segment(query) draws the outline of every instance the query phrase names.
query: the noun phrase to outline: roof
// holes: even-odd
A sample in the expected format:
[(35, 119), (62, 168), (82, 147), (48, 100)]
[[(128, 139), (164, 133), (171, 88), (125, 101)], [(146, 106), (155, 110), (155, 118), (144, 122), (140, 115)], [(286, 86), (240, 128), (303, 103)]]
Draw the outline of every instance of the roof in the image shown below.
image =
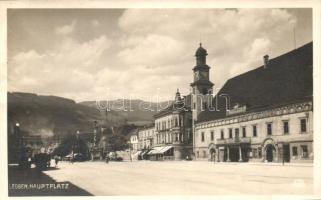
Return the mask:
[(200, 85), (213, 86), (214, 85), (211, 81), (207, 80), (198, 80), (190, 84), (192, 86), (196, 85)]
[(149, 124), (145, 126), (138, 128), (138, 132), (144, 131), (147, 130), (154, 128), (155, 124), (153, 123), (151, 124)]
[(137, 128), (135, 128), (131, 130), (130, 131), (125, 137), (128, 141), (131, 137), (132, 136), (137, 136), (138, 134), (138, 130), (140, 129)]
[(215, 97), (213, 101), (217, 100), (219, 111), (205, 111), (201, 112), (198, 118), (198, 122), (213, 120), (226, 117), (226, 108), (225, 99), (219, 95), (225, 94), (229, 96), (231, 109), (235, 104), (246, 105), (246, 112), (251, 112), (269, 109), (275, 107), (292, 103), (297, 102), (312, 100), (313, 94), (313, 80), (312, 76), (313, 70), (313, 59), (312, 42), (311, 42), (303, 46), (273, 59), (270, 59), (267, 67), (261, 66), (255, 69), (235, 77), (228, 80)]
[(195, 56), (204, 56), (208, 55), (207, 52), (207, 50), (202, 47), (202, 43), (200, 43), (200, 46), (195, 53)]

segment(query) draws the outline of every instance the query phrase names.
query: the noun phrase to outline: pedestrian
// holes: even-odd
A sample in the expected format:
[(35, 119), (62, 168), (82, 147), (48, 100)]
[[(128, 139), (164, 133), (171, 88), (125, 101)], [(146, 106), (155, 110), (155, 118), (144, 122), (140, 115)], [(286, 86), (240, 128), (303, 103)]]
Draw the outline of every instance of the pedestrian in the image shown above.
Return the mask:
[(55, 161), (55, 167), (57, 168), (59, 160), (59, 156), (56, 156), (54, 157)]
[(109, 162), (109, 158), (108, 154), (105, 158), (106, 163), (108, 164)]

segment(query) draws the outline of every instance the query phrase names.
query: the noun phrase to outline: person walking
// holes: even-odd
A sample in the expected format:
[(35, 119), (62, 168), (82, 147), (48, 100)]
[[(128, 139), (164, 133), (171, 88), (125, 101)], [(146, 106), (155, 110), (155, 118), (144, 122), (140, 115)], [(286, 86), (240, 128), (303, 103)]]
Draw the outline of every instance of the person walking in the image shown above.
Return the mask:
[(59, 156), (56, 155), (54, 158), (55, 160), (55, 167), (57, 168), (59, 160)]

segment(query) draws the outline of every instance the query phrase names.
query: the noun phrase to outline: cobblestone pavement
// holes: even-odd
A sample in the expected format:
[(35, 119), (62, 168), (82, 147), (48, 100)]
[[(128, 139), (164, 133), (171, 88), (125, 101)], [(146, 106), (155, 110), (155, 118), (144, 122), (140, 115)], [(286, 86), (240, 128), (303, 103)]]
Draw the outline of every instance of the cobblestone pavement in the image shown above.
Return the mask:
[(308, 195), (313, 193), (313, 169), (312, 165), (278, 165), (241, 163), (217, 163), (189, 161), (156, 162), (150, 161), (122, 162), (111, 162), (108, 164), (96, 161), (97, 162), (81, 162), (72, 164), (63, 162), (59, 163), (59, 169), (43, 172), (57, 182), (69, 182), (86, 191), (94, 195), (201, 195), (242, 194), (301, 194)]

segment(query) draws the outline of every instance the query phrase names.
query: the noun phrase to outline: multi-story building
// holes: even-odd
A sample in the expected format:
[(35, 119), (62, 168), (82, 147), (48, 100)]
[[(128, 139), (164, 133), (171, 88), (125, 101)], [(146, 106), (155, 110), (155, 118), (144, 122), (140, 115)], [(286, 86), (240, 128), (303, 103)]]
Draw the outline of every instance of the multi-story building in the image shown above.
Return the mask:
[(141, 151), (139, 156), (140, 156), (141, 159), (147, 159), (149, 158), (147, 154), (153, 146), (154, 140), (153, 142), (155, 132), (155, 128), (153, 123), (152, 125), (146, 126), (138, 130), (138, 142), (137, 146), (139, 151)]
[[(202, 105), (205, 109), (199, 113), (196, 109), (197, 116), (192, 116), (196, 121), (194, 128), (194, 152), (197, 160), (207, 159), (215, 159), (218, 161), (252, 161), (275, 162), (309, 162), (313, 160), (313, 86), (312, 72), (313, 70), (312, 55), (312, 42), (273, 59), (269, 60), (268, 56), (264, 56), (263, 65), (253, 70), (237, 76), (228, 80), (223, 87), (210, 102), (204, 105), (204, 101), (196, 101), (196, 107)], [(209, 82), (205, 88), (210, 88), (211, 84)]]
[(130, 142), (133, 153), (136, 153), (138, 150), (138, 143), (139, 145), (138, 140), (138, 131), (137, 129), (133, 129), (135, 130), (131, 131), (130, 136)]
[(183, 99), (180, 94), (178, 90), (177, 90), (174, 102), (169, 106), (165, 109), (159, 112), (155, 116), (155, 130), (154, 141), (155, 141), (153, 150), (148, 153), (151, 160), (180, 160), (191, 156), (192, 152), (192, 115), (190, 107), (190, 101), (191, 96), (189, 95)]
[[(151, 160), (178, 160), (193, 156), (198, 160), (237, 161), (284, 162), (311, 162), (313, 158), (313, 84), (312, 73), (313, 69), (312, 56), (312, 42), (299, 48), (270, 60), (268, 55), (263, 57), (263, 65), (253, 70), (229, 79), (218, 93), (214, 97), (212, 89), (214, 85), (210, 80), (209, 73), (210, 68), (206, 62), (207, 51), (200, 45), (196, 52), (196, 65), (193, 69), (194, 80), (191, 84), (192, 92), (182, 99), (178, 90), (173, 104), (155, 115), (155, 126), (140, 130), (138, 137), (138, 150), (152, 149), (142, 153), (148, 155)], [(146, 133), (149, 128), (156, 131), (150, 134)]]

